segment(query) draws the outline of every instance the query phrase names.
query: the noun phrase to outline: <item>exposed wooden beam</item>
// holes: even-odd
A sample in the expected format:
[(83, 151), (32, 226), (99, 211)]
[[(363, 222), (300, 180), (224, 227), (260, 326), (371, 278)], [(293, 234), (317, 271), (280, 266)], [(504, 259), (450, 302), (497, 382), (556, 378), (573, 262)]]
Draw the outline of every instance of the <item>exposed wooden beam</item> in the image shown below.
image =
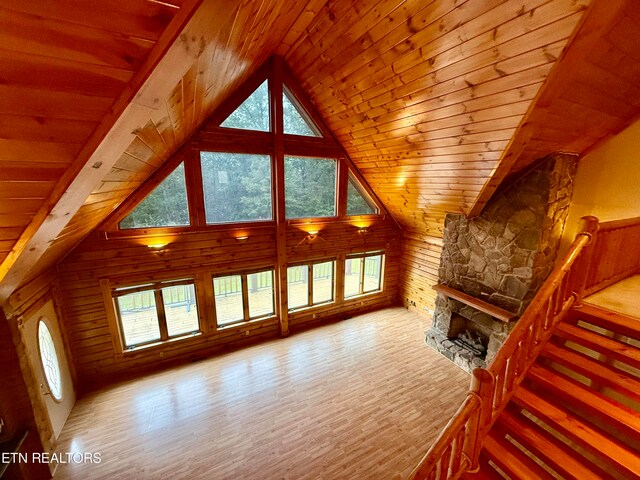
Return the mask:
[(42, 208), (38, 211), (0, 267), (0, 303), (4, 302), (9, 296), (27, 277), (48, 248), (82, 206), (93, 190), (117, 162), (122, 153), (133, 140), (135, 135), (133, 131), (148, 120), (150, 111), (154, 108), (134, 98), (149, 81), (151, 74), (183, 30), (203, 0), (187, 0), (165, 30), (144, 63), (131, 79), (108, 113), (103, 118), (61, 179), (56, 185)]

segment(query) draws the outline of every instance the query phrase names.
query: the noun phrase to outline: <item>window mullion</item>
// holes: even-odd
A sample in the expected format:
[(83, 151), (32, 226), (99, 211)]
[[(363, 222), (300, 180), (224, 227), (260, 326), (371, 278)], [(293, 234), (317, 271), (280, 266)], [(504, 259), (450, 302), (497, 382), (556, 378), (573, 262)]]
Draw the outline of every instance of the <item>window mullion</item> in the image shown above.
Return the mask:
[(364, 285), (365, 271), (365, 267), (366, 263), (365, 261), (366, 257), (362, 257), (360, 258), (361, 264), (359, 292), (361, 294), (363, 294), (365, 289)]
[(307, 266), (308, 286), (308, 305), (311, 306), (313, 305), (313, 266), (312, 264)]
[(243, 274), (241, 277), (242, 299), (243, 303), (243, 316), (245, 321), (249, 321), (250, 319), (249, 305), (248, 292), (248, 285), (247, 274)]
[(154, 291), (154, 295), (155, 299), (159, 325), (161, 341), (165, 341), (169, 338), (168, 333), (168, 329), (166, 319), (166, 314), (164, 305), (164, 301), (162, 293), (162, 290), (158, 289)]

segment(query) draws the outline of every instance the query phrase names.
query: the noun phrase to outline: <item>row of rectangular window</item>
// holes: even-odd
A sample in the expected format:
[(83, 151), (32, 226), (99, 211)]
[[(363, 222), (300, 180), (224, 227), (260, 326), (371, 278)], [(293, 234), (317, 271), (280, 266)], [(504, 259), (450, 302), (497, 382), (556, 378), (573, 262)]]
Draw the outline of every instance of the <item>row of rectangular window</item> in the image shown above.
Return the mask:
[[(115, 290), (113, 296), (125, 348), (132, 348), (156, 343), (200, 332), (195, 284), (192, 278), (174, 281), (143, 285)], [(217, 326), (221, 327), (275, 316), (275, 275), (273, 269), (252, 273), (212, 277)], [(329, 303), (335, 301), (335, 260), (331, 260), (287, 267), (288, 311)], [(345, 262), (344, 285), (344, 297), (348, 298), (381, 290), (384, 264), (384, 254), (376, 253), (346, 258)]]

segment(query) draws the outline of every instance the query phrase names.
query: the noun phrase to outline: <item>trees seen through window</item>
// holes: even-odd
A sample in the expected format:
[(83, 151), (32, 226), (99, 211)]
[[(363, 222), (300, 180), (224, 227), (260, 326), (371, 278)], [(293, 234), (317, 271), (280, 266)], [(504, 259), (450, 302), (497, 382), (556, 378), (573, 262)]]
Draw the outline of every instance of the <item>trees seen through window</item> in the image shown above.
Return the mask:
[(271, 220), (272, 216), (271, 171), (271, 157), (267, 155), (258, 155), (212, 152), (200, 152), (201, 161), (206, 219), (207, 224), (225, 223), (251, 221)]
[(270, 131), (269, 100), (268, 80), (266, 80), (228, 117), (222, 122), (221, 126), (224, 127), (260, 131)]
[[(320, 129), (313, 123), (309, 114), (301, 108), (299, 101), (283, 83), (281, 93), (284, 134), (284, 156), (276, 155), (275, 140), (267, 135), (224, 131), (229, 128), (258, 132), (270, 132), (273, 121), (269, 112), (276, 110), (269, 88), (270, 80), (264, 80), (220, 125), (221, 129), (212, 138), (228, 135), (239, 138), (228, 153), (224, 140), (218, 152), (200, 151), (200, 159), (189, 158), (181, 164), (118, 225), (123, 229), (186, 226), (193, 220), (199, 228), (203, 222), (208, 225), (274, 220), (273, 204), (275, 197), (273, 192), (274, 162), (284, 162), (285, 219), (302, 219), (336, 217), (341, 211), (350, 216), (378, 214), (378, 209), (350, 171), (347, 182), (340, 182), (340, 188), (346, 188), (346, 206), (338, 207), (338, 165), (345, 160), (333, 158), (320, 158), (313, 156), (314, 151), (326, 141), (329, 147), (332, 139), (307, 139), (303, 137), (322, 137)], [(185, 175), (192, 179), (200, 178), (201, 173), (202, 191), (189, 192), (193, 218), (190, 218)], [(207, 144), (206, 130), (202, 141)], [(200, 188), (196, 181), (192, 188)], [(204, 220), (199, 213), (203, 208)]]
[(336, 175), (337, 163), (336, 159), (295, 157), (285, 157), (285, 200), (286, 218), (290, 219), (301, 218), (327, 217), (336, 216)]
[(285, 134), (292, 134), (306, 136), (313, 136), (315, 137), (320, 136), (317, 132), (317, 128), (308, 122), (303, 116), (298, 109), (290, 99), (286, 92), (283, 92), (283, 126)]
[(347, 215), (351, 216), (356, 215), (364, 215), (377, 214), (378, 212), (377, 208), (366, 196), (362, 188), (351, 174), (349, 176), (347, 196)]
[(184, 171), (184, 164), (181, 164), (159, 185), (125, 218), (119, 224), (120, 228), (128, 229), (133, 228), (162, 227), (173, 226), (184, 226), (189, 225), (189, 214)]

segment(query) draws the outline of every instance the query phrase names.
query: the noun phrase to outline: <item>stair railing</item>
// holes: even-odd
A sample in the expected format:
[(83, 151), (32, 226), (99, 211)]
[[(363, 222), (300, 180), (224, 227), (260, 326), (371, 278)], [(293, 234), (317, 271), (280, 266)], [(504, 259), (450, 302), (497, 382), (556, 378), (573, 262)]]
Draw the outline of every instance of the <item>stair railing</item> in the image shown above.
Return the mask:
[(582, 217), (583, 224), (570, 249), (561, 262), (546, 280), (487, 369), (478, 368), (473, 371), (470, 390), (458, 411), (445, 427), (431, 448), (409, 477), (413, 480), (425, 479), (434, 480), (457, 479), (465, 472), (472, 472), (478, 470), (480, 450), (485, 437), (523, 379), (545, 344), (551, 336), (556, 325), (561, 322), (577, 299), (581, 297), (585, 282), (581, 280), (589, 269), (591, 249), (585, 249), (598, 230), (598, 219), (594, 217)]

